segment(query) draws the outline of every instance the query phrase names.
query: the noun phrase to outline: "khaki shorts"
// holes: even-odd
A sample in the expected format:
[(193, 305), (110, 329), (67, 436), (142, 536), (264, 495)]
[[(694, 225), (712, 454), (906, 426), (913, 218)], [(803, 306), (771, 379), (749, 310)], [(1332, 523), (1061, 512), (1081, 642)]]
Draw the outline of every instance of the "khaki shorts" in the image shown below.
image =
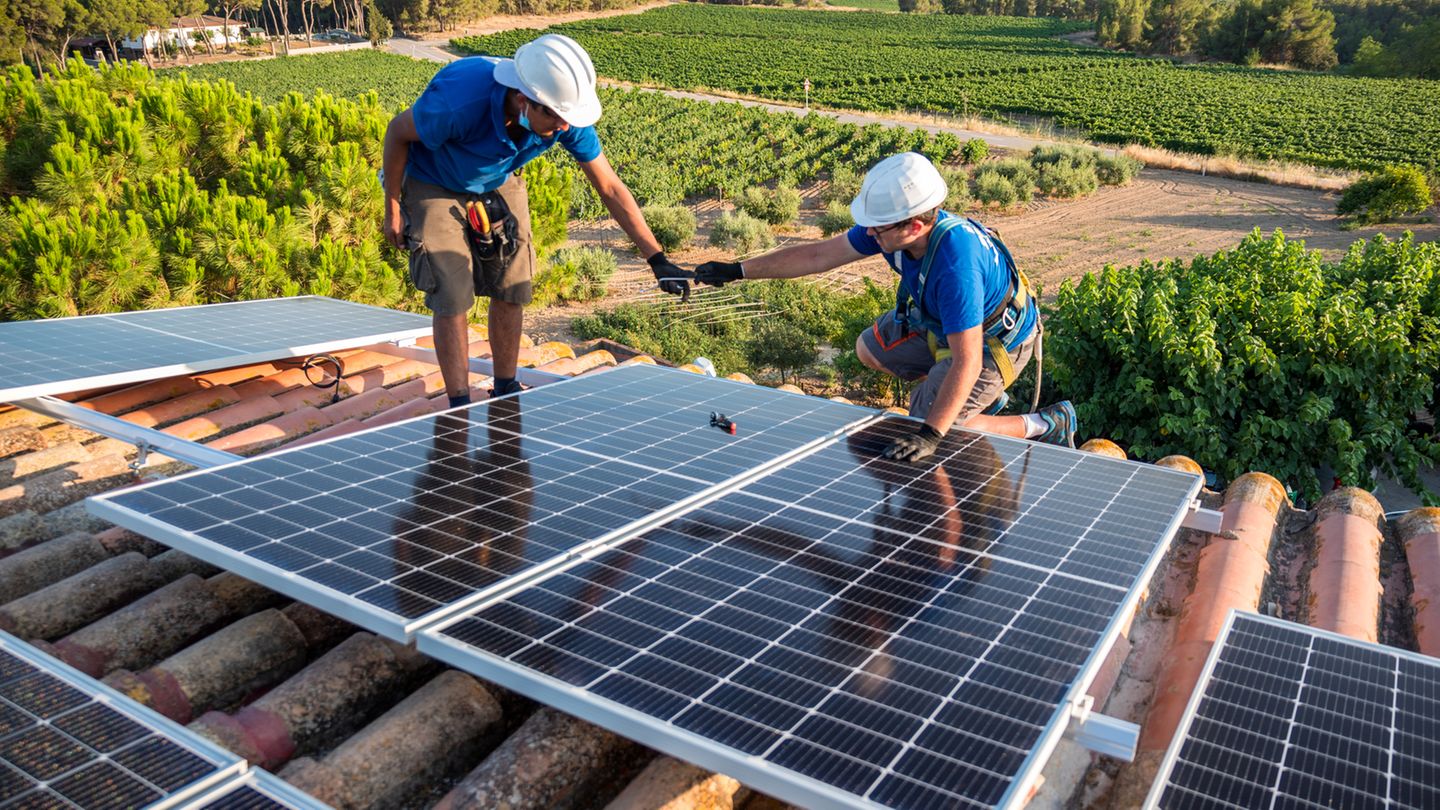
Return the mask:
[[(933, 406), (943, 380), (952, 363), (950, 357), (936, 362), (924, 332), (911, 332), (893, 310), (876, 321), (871, 330), (862, 333), (862, 339), (870, 352), (889, 373), (905, 381), (923, 381), (912, 390), (909, 409), (912, 416), (924, 418)], [(981, 413), (996, 400), (1005, 389), (1003, 379), (988, 351), (984, 352), (982, 368), (956, 423), (960, 424)], [(1023, 370), (1033, 355), (1037, 331), (1009, 353), (1017, 375)]]
[(448, 316), (468, 314), (477, 295), (508, 303), (529, 304), (532, 296), (532, 280), (537, 258), (532, 240), (527, 192), (523, 177), (513, 175), (497, 190), (518, 221), (518, 249), (509, 263), (494, 262), (489, 266), (476, 260), (472, 252), (465, 206), (475, 196), (465, 192), (457, 192), (407, 176), (404, 181), (401, 200), (410, 252), (409, 267), (411, 281), (425, 296), (425, 304), (437, 315)]

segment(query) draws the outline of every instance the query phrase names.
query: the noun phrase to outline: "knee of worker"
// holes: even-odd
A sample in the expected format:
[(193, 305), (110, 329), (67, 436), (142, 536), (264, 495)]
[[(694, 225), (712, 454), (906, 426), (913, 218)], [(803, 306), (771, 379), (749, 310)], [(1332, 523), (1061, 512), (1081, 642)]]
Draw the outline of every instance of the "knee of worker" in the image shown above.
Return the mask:
[(875, 356), (871, 352), (865, 341), (865, 334), (863, 331), (856, 339), (855, 349), (859, 360), (866, 366), (874, 370), (888, 374), (892, 373), (886, 368), (885, 368)]

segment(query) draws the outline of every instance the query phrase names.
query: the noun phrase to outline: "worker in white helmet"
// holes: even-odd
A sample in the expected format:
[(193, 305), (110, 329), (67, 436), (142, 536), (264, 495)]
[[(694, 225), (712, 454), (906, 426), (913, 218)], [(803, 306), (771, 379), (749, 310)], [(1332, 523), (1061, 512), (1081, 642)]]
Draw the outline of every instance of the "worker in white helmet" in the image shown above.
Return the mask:
[(410, 278), (432, 311), (435, 348), (451, 407), (469, 403), (467, 317), (477, 295), (487, 297), (494, 378), (491, 394), (498, 397), (520, 390), (516, 374), (524, 305), (531, 301), (535, 259), (522, 166), (558, 143), (573, 156), (611, 214), (646, 257), (663, 291), (688, 297), (691, 274), (670, 262), (644, 220), (635, 199), (604, 156), (594, 126), (601, 114), (594, 69), (588, 54), (572, 38), (548, 33), (518, 48), (513, 59), (474, 57), (452, 62), (437, 73), (414, 104), (394, 117), (388, 126), (383, 146), (384, 235), (392, 245), (409, 251)]
[(718, 286), (741, 279), (793, 278), (826, 271), (880, 253), (900, 276), (896, 309), (883, 316), (856, 341), (857, 356), (866, 366), (909, 381), (924, 380), (911, 392), (910, 413), (924, 420), (915, 433), (899, 438), (884, 452), (888, 457), (914, 461), (932, 455), (951, 425), (1072, 446), (1077, 425), (1072, 403), (1063, 401), (1026, 415), (998, 416), (1008, 401), (1005, 391), (1035, 353), (1040, 335), (1038, 311), (1025, 278), (998, 237), (978, 222), (940, 210), (949, 189), (930, 159), (910, 151), (886, 159), (870, 170), (850, 208), (856, 225), (845, 233), (817, 242), (790, 246), (742, 262), (708, 262), (697, 267), (695, 281)]

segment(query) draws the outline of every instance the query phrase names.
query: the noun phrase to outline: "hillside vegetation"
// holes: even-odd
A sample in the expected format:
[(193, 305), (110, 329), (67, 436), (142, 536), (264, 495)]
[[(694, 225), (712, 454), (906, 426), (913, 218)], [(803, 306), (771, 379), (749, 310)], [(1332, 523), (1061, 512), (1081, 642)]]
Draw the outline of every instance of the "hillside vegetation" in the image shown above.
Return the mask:
[[(812, 104), (863, 110), (923, 110), (962, 115), (980, 113), (996, 117), (1041, 116), (1103, 142), (1135, 143), (1203, 154), (1225, 154), (1364, 170), (1394, 163), (1430, 164), (1440, 152), (1440, 127), (1434, 126), (1434, 111), (1440, 108), (1440, 84), (1421, 80), (1372, 79), (1298, 72), (1183, 64), (1076, 45), (1053, 37), (1086, 24), (1048, 19), (819, 12), (679, 4), (631, 16), (565, 24), (553, 28), (576, 38), (590, 51), (601, 74), (619, 79), (687, 89), (711, 88), (791, 102), (804, 100), (803, 80), (810, 79)], [(468, 52), (505, 55), (542, 32), (526, 30), (455, 41)]]

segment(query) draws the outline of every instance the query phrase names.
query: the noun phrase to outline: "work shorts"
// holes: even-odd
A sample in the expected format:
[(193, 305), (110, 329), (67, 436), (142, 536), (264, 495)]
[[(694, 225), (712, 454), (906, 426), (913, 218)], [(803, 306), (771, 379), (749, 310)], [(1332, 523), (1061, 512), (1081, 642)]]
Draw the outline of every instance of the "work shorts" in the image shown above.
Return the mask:
[[(893, 309), (874, 323), (871, 329), (862, 334), (862, 339), (870, 352), (890, 374), (908, 382), (921, 381), (912, 391), (909, 405), (910, 415), (924, 419), (933, 406), (943, 381), (952, 364), (951, 357), (936, 361), (925, 332), (912, 332)], [(984, 352), (982, 369), (955, 424), (961, 424), (981, 413), (995, 401), (1005, 389), (1003, 378), (987, 348)], [(1020, 373), (1033, 355), (1037, 330), (1009, 353), (1016, 375)]]
[(523, 305), (531, 301), (536, 255), (532, 237), (526, 185), (520, 174), (513, 174), (497, 189), (517, 221), (517, 249), (508, 261), (480, 262), (473, 255), (465, 204), (476, 197), (466, 192), (457, 192), (407, 176), (403, 182), (401, 202), (410, 254), (409, 261), (410, 278), (416, 289), (424, 293), (426, 306), (437, 315), (450, 316), (468, 314), (477, 296)]

